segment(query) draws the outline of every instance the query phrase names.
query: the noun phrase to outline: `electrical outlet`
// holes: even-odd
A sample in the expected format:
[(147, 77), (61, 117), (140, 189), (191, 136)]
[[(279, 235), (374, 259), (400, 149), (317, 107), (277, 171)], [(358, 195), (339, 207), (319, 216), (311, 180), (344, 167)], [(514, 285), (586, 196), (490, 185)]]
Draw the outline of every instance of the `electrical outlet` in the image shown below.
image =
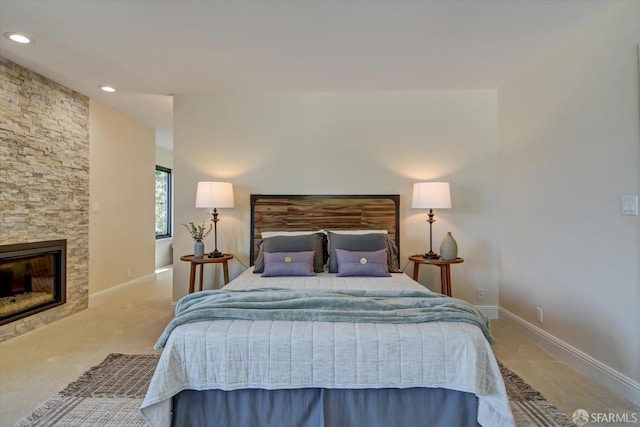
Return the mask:
[(538, 322), (543, 323), (543, 311), (541, 307), (536, 307), (536, 318)]
[(127, 277), (131, 277), (132, 275), (132, 270), (133, 269), (129, 268), (127, 270)]
[(483, 289), (477, 289), (476, 297), (477, 301), (484, 301), (485, 295), (485, 290)]

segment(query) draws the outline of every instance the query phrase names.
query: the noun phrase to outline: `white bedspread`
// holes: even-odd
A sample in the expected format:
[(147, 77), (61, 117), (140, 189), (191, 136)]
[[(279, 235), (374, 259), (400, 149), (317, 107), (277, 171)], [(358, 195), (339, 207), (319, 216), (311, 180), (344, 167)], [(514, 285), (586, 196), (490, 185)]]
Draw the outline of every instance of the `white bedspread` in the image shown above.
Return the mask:
[[(218, 320), (181, 325), (173, 331), (162, 354), (141, 409), (144, 416), (152, 426), (171, 426), (171, 398), (184, 389), (201, 390), (212, 389), (233, 390), (246, 388), (289, 389), (316, 387), (350, 389), (381, 388), (437, 387), (473, 393), (479, 398), (478, 422), (484, 426), (515, 426), (499, 368), (487, 341), (478, 327), (464, 323), (446, 323), (442, 322), (407, 324), (343, 323), (287, 321)], [(393, 289), (422, 290), (426, 289), (403, 274), (394, 274), (389, 278), (340, 278), (332, 274), (324, 273), (314, 277), (296, 277), (268, 278), (268, 286), (286, 288), (359, 289), (389, 290)], [(246, 289), (265, 285), (264, 279), (249, 269), (228, 285), (225, 289)]]

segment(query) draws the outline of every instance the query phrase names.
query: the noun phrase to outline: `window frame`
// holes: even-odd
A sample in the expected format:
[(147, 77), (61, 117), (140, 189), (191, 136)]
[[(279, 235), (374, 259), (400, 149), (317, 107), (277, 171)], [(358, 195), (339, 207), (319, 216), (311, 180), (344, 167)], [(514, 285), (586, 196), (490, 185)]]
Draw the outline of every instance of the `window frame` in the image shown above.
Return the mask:
[[(156, 234), (155, 237), (156, 240), (164, 239), (172, 237), (172, 223), (171, 219), (172, 215), (172, 169), (158, 165), (156, 165), (155, 170), (157, 172), (159, 171), (167, 174), (167, 192), (166, 207), (167, 229), (168, 233), (162, 234)], [(155, 203), (156, 213), (157, 214), (158, 204), (156, 199)]]

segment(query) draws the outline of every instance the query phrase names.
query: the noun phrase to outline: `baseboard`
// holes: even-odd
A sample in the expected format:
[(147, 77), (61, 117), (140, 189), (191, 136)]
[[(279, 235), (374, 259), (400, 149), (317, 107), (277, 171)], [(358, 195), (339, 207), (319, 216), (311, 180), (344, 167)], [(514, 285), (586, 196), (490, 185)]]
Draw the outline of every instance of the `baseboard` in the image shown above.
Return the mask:
[(484, 314), (490, 319), (499, 319), (499, 307), (497, 306), (482, 306), (476, 305), (475, 308), (476, 308)]
[(622, 398), (630, 401), (640, 407), (640, 383), (639, 383), (601, 362), (525, 320), (505, 309), (499, 307), (499, 318), (515, 328), (524, 335), (575, 368)]
[(88, 301), (89, 308), (98, 304), (102, 302), (114, 293), (146, 281), (151, 280), (156, 278), (156, 273), (152, 273), (121, 284), (102, 291), (96, 293), (89, 296)]

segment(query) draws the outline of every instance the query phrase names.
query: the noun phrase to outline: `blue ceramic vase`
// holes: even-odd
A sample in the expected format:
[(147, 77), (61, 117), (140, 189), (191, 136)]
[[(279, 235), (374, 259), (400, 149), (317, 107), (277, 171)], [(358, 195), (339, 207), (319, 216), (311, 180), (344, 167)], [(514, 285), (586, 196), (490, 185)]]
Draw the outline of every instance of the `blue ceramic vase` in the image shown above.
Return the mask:
[(194, 246), (194, 257), (199, 259), (204, 257), (204, 243), (200, 240), (196, 240)]

